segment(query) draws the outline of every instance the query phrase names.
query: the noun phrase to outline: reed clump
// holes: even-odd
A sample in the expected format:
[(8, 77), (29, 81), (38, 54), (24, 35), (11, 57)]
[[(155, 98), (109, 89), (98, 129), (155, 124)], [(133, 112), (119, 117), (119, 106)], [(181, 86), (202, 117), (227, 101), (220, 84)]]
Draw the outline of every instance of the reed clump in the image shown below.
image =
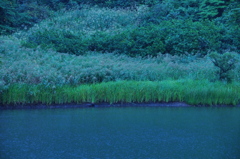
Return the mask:
[(213, 83), (206, 80), (197, 81), (189, 80), (166, 80), (164, 81), (126, 81), (106, 82), (95, 84), (89, 84), (77, 86), (73, 86), (67, 85), (59, 87), (48, 87), (41, 85), (37, 85), (17, 84), (9, 86), (6, 90), (2, 91), (0, 95), (1, 101), (1, 105), (8, 105), (12, 104), (16, 105), (21, 104), (64, 104), (75, 103), (79, 104), (86, 103), (108, 103), (112, 104), (117, 103), (131, 103), (168, 102), (185, 102), (192, 105), (234, 105), (239, 104), (240, 100), (239, 91), (240, 93), (240, 85), (237, 83), (225, 84), (218, 82)]

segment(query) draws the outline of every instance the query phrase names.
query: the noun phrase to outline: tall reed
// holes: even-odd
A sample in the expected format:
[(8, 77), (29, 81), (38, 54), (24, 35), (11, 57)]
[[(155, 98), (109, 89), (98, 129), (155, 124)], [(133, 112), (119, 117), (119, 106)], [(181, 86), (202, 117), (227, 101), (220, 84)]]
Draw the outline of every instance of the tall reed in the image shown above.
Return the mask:
[(218, 82), (213, 83), (208, 81), (180, 80), (166, 80), (164, 81), (126, 81), (106, 82), (95, 84), (75, 86), (67, 85), (59, 87), (48, 87), (41, 85), (28, 85), (24, 84), (12, 85), (7, 89), (0, 93), (1, 105), (22, 104), (56, 104), (79, 103), (77, 104), (86, 103), (99, 103), (106, 102), (111, 104), (116, 103), (129, 103), (136, 102), (134, 103), (163, 102), (185, 102), (192, 105), (235, 105), (240, 103), (240, 87), (239, 83), (226, 84)]

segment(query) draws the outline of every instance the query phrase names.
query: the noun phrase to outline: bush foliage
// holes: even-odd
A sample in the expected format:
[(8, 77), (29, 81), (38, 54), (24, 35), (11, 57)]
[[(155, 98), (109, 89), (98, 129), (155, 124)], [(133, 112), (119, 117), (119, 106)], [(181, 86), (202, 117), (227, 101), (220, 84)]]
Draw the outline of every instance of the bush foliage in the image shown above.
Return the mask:
[[(239, 1), (223, 0), (219, 1), (213, 0), (185, 0), (180, 2), (172, 0), (138, 0), (128, 1), (122, 0), (114, 1), (110, 0), (106, 1), (98, 0), (91, 1), (65, 0), (24, 0), (12, 1), (5, 0), (0, 2), (0, 34), (11, 34), (21, 28), (21, 30), (9, 36), (0, 36), (0, 55), (2, 63), (0, 70), (0, 88), (16, 83), (21, 83), (51, 85), (62, 85), (66, 84), (75, 85), (86, 83), (92, 83), (121, 80), (149, 80), (153, 81), (169, 79), (205, 79), (212, 81), (219, 79), (218, 68), (225, 68), (224, 64), (218, 64), (217, 69), (206, 54), (213, 52), (224, 53), (240, 53)], [(229, 71), (227, 76), (220, 75), (220, 79), (229, 80), (228, 75), (233, 80), (240, 81), (240, 64), (235, 60), (233, 71)]]
[[(238, 51), (239, 45), (238, 47), (239, 41), (238, 34), (235, 34), (240, 30), (237, 28), (230, 28), (233, 30), (228, 30), (224, 26), (215, 24), (215, 23), (208, 20), (201, 21), (183, 20), (171, 20), (169, 21), (162, 21), (159, 25), (154, 24), (145, 26), (132, 26), (128, 29), (121, 29), (116, 30), (116, 27), (109, 27), (102, 29), (105, 24), (101, 24), (101, 29), (96, 29), (96, 24), (90, 24), (86, 27), (81, 26), (82, 30), (74, 32), (69, 30), (69, 31), (54, 28), (56, 30), (48, 29), (49, 30), (44, 29), (38, 30), (27, 36), (27, 41), (25, 41), (23, 46), (32, 47), (42, 46), (44, 48), (52, 48), (59, 52), (74, 54), (78, 55), (88, 51), (111, 52), (128, 55), (133, 57), (138, 56), (157, 56), (159, 53), (175, 55), (196, 54), (200, 54), (203, 56), (212, 51), (224, 52), (225, 50), (232, 51)], [(128, 27), (121, 23), (121, 27), (117, 26), (120, 28)], [(100, 23), (104, 23), (104, 18), (98, 22)], [(88, 32), (84, 32), (84, 30), (89, 30)]]
[(218, 54), (215, 52), (213, 53), (211, 53), (210, 56), (213, 63), (219, 70), (217, 72), (219, 79), (224, 81), (231, 82), (233, 78), (232, 79), (232, 74), (229, 73), (235, 69), (237, 60), (236, 55), (230, 53)]
[[(25, 47), (33, 47), (52, 48), (59, 52), (64, 52), (79, 55), (87, 51), (115, 52), (132, 56), (155, 56), (159, 53), (168, 53), (173, 55), (192, 54), (200, 54), (205, 55), (211, 51), (223, 52), (228, 51), (238, 51), (240, 48), (240, 31), (239, 27), (240, 7), (240, 3), (233, 0), (185, 0), (180, 2), (173, 0), (131, 0), (133, 1), (119, 0), (116, 1), (110, 0), (105, 1), (101, 0), (49, 0), (40, 0), (36, 1), (30, 0), (20, 0), (16, 1), (10, 0), (5, 0), (0, 2), (0, 34), (5, 34), (12, 33), (20, 29), (26, 29), (51, 16), (46, 27), (46, 22), (38, 26), (42, 29), (36, 30), (27, 36), (27, 40), (23, 42)], [(51, 11), (57, 11), (54, 19)]]
[[(168, 53), (174, 55), (190, 54), (194, 54), (199, 53), (203, 55), (206, 55), (208, 51), (215, 50), (220, 51), (222, 43), (221, 42), (222, 37), (221, 30), (222, 28), (209, 21), (195, 22), (190, 20), (186, 21), (180, 20), (174, 20), (172, 21), (164, 21), (158, 25), (152, 25), (140, 27), (130, 30), (125, 31), (113, 36), (98, 34), (101, 37), (94, 37), (93, 42), (94, 49), (98, 51), (102, 51), (123, 53), (132, 56), (155, 56), (159, 53)], [(104, 40), (100, 40), (94, 41), (95, 38), (100, 38)]]
[(51, 31), (45, 30), (42, 32), (36, 32), (35, 34), (28, 37), (28, 43), (24, 43), (23, 46), (33, 48), (35, 48), (40, 45), (43, 48), (47, 49), (51, 48), (54, 49), (59, 52), (65, 53), (69, 53), (77, 55), (81, 55), (82, 54), (87, 50), (86, 45), (83, 38), (81, 36), (77, 36), (71, 33), (72, 32), (62, 31)]
[[(117, 55), (110, 53), (103, 54), (94, 52), (86, 52), (86, 54), (78, 56), (61, 53), (61, 54), (52, 50), (44, 50), (40, 48), (32, 49), (21, 47), (19, 39), (2, 37), (0, 40), (0, 48), (5, 51), (0, 52), (1, 59), (2, 63), (0, 69), (0, 87), (6, 87), (15, 83), (42, 84), (47, 86), (66, 85), (80, 85), (86, 83), (95, 83), (122, 80), (127, 80), (146, 81), (144, 80), (157, 81), (171, 79), (175, 80), (178, 79), (186, 79), (201, 80), (205, 79), (210, 81), (214, 81), (218, 79), (218, 75), (214, 73), (217, 71), (210, 59), (206, 57), (202, 58), (198, 58), (197, 56), (180, 56), (165, 54), (167, 55), (160, 54), (153, 58), (129, 57), (125, 55)], [(237, 63), (233, 73), (233, 76), (234, 81), (240, 81), (240, 73), (234, 73), (240, 71), (240, 65)]]

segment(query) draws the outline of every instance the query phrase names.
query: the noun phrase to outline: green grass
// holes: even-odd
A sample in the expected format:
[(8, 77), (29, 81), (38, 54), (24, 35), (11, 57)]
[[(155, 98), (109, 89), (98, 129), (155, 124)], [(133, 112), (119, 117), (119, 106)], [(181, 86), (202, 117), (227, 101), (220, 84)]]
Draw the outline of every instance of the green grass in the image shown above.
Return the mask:
[(60, 104), (77, 103), (79, 104), (88, 102), (93, 103), (99, 103), (106, 102), (111, 104), (116, 103), (130, 103), (167, 102), (185, 102), (192, 105), (235, 105), (240, 103), (240, 87), (239, 83), (225, 84), (218, 82), (213, 83), (206, 81), (180, 80), (166, 80), (164, 81), (127, 81), (107, 82), (87, 85), (73, 86), (66, 85), (61, 87), (48, 87), (41, 85), (37, 85), (17, 84), (9, 86), (9, 88), (1, 92), (0, 97), (2, 105), (31, 104)]
[[(173, 101), (186, 102), (190, 104), (207, 105), (227, 104), (234, 105), (239, 103), (240, 62), (236, 62), (236, 68), (231, 71), (233, 83), (231, 84), (218, 83), (218, 68), (215, 67), (206, 52), (206, 56), (196, 56), (188, 54), (179, 56), (159, 53), (156, 57), (130, 57), (112, 52), (106, 53), (85, 51), (79, 56), (54, 51), (54, 48), (41, 48), (40, 45), (35, 48), (29, 48), (23, 47), (24, 42), (37, 33), (42, 33), (46, 31), (60, 33), (65, 31), (76, 36), (80, 36), (84, 39), (88, 39), (96, 33), (102, 33), (112, 36), (122, 32), (135, 29), (140, 26), (141, 20), (147, 12), (147, 8), (141, 7), (136, 10), (111, 9), (94, 7), (90, 8), (86, 6), (79, 10), (59, 11), (54, 17), (47, 19), (36, 25), (27, 31), (20, 31), (8, 36), (0, 36), (0, 104), (4, 105), (13, 104), (52, 104), (75, 103), (82, 103), (89, 102), (93, 103), (106, 102), (110, 103), (147, 102), (169, 102)], [(240, 55), (237, 55), (238, 61), (240, 61)], [(62, 40), (63, 44), (68, 42)], [(94, 39), (97, 41), (102, 39)]]

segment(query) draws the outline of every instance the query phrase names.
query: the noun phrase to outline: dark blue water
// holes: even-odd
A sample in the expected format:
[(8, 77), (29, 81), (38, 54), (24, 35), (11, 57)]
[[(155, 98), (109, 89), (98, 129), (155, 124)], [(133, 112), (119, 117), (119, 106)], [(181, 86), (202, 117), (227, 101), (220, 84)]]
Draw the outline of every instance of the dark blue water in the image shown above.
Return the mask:
[(0, 159), (48, 159), (101, 158), (107, 158), (111, 159), (118, 158), (136, 158), (185, 159), (240, 159), (240, 107), (226, 108), (227, 107), (216, 108), (196, 107), (180, 108), (160, 107), (156, 108), (144, 107), (128, 107), (126, 108), (106, 108), (62, 109), (14, 110), (0, 110)]

